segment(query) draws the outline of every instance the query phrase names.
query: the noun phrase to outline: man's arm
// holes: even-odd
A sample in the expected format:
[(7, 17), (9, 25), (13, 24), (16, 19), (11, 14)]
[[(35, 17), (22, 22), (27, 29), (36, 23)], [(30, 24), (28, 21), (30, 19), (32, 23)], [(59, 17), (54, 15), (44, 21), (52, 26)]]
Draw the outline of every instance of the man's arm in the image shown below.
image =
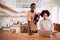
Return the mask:
[(31, 31), (30, 21), (28, 21), (28, 23), (29, 35), (32, 35), (32, 29)]
[(27, 16), (28, 24), (29, 35), (32, 35), (31, 26), (31, 14), (29, 12)]

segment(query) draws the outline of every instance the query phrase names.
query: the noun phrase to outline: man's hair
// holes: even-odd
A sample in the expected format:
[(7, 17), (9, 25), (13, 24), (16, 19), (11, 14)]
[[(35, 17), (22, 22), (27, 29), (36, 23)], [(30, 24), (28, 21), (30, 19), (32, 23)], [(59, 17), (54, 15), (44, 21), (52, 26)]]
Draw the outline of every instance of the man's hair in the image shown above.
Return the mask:
[(32, 3), (31, 6), (33, 5), (37, 5), (34, 3)]

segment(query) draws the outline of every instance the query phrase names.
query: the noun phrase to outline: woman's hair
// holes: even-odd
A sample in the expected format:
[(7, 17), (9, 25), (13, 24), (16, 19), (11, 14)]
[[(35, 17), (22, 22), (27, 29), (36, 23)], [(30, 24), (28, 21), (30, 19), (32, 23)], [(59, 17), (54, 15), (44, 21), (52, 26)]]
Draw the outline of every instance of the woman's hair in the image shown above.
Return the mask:
[(41, 13), (42, 18), (44, 14), (47, 14), (48, 18), (50, 16), (50, 12), (47, 10), (43, 10)]

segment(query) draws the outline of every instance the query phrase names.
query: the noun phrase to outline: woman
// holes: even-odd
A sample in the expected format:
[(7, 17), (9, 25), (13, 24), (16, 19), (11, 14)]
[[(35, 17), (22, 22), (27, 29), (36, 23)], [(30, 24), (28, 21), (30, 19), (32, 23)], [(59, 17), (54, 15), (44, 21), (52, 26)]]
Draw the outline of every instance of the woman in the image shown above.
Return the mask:
[(43, 18), (40, 22), (40, 29), (39, 33), (42, 33), (39, 35), (43, 35), (44, 33), (45, 36), (49, 36), (47, 35), (54, 30), (53, 24), (51, 20), (49, 19), (50, 13), (48, 10), (43, 10), (41, 13), (41, 17), (43, 17)]
[(46, 30), (53, 31), (54, 29), (52, 21), (49, 19), (50, 13), (48, 10), (43, 10), (41, 13), (41, 17), (43, 17), (43, 18), (40, 22), (40, 27), (41, 29)]

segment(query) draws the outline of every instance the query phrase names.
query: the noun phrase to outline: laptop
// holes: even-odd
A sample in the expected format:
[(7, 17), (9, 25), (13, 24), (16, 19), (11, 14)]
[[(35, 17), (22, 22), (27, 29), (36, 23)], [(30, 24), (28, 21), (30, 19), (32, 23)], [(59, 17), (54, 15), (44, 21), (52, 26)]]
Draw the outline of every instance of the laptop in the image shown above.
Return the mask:
[(50, 37), (51, 31), (45, 30), (39, 30), (39, 36), (46, 37)]

